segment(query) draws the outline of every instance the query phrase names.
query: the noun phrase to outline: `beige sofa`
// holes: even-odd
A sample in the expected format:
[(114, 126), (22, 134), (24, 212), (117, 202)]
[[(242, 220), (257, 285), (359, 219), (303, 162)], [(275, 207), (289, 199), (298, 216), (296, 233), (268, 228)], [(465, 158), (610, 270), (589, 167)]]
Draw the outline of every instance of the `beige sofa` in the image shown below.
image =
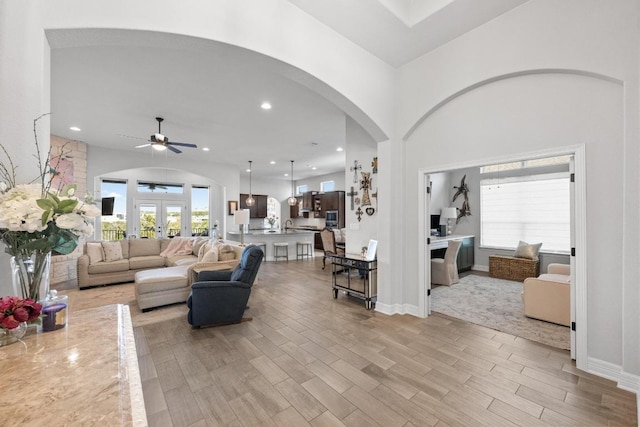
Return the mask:
[[(92, 259), (87, 249), (88, 245), (95, 243), (103, 244), (101, 242), (87, 242), (83, 248), (83, 255), (77, 260), (78, 285), (80, 289), (95, 286), (118, 283), (133, 282), (137, 272), (152, 269), (179, 266), (187, 266), (194, 265), (198, 259), (198, 250), (210, 239), (206, 237), (193, 237), (193, 251), (188, 255), (178, 255), (166, 257), (159, 255), (169, 247), (170, 239), (128, 239), (117, 241), (120, 245), (121, 259), (106, 261), (102, 259)], [(216, 262), (217, 268), (232, 268), (237, 264), (238, 260)], [(198, 263), (200, 267), (206, 266)]]
[(524, 280), (523, 290), (524, 314), (528, 317), (563, 325), (570, 326), (570, 266), (563, 264), (555, 264), (553, 263), (548, 265), (547, 274), (542, 274), (536, 278), (528, 278)]

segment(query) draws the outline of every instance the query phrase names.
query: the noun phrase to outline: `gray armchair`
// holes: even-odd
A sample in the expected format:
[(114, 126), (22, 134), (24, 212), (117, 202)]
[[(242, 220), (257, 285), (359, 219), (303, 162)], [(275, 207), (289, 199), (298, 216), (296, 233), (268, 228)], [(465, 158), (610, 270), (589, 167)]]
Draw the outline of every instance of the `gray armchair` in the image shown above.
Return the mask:
[(202, 326), (235, 323), (242, 321), (252, 287), (262, 261), (263, 253), (261, 249), (253, 244), (246, 248), (242, 254), (240, 262), (233, 271), (203, 271), (198, 274), (198, 281), (192, 284), (191, 291), (187, 301), (188, 313), (188, 321), (194, 329)]

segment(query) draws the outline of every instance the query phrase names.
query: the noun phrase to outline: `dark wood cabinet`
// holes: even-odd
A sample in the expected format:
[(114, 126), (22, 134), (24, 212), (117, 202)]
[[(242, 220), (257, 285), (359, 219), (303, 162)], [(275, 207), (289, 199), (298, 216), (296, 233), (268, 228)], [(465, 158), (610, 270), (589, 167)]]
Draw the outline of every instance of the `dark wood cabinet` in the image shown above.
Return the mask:
[(264, 195), (258, 195), (254, 194), (253, 197), (255, 200), (255, 204), (250, 207), (246, 205), (246, 200), (249, 195), (247, 194), (240, 194), (240, 198), (239, 203), (240, 209), (249, 209), (250, 213), (250, 218), (267, 218), (267, 202), (268, 196)]
[(323, 201), (324, 195), (322, 194), (316, 194), (314, 197), (314, 202), (313, 206), (314, 217), (317, 218), (324, 218), (324, 214)]
[(317, 191), (311, 191), (303, 193), (302, 198), (303, 207), (302, 208), (303, 210), (311, 212), (314, 211), (315, 196), (317, 195)]
[(459, 272), (471, 270), (474, 264), (474, 237), (467, 237), (462, 240), (462, 245), (458, 253), (457, 262), (458, 270)]

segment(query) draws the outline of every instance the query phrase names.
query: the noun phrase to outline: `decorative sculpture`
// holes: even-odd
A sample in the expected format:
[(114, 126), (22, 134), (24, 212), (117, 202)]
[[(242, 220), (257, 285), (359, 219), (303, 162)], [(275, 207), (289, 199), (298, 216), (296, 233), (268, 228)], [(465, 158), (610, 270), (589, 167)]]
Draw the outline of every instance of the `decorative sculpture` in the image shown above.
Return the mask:
[(461, 219), (466, 216), (470, 216), (471, 214), (468, 196), (469, 189), (467, 184), (465, 183), (466, 175), (464, 175), (459, 186), (452, 187), (458, 190), (454, 195), (452, 199), (452, 204), (461, 194), (464, 199), (461, 208), (458, 209), (458, 215), (456, 221), (457, 225)]
[(350, 197), (351, 205), (351, 209), (352, 211), (355, 209), (354, 202), (354, 196), (357, 196), (359, 192), (355, 191), (353, 186), (351, 186), (351, 191), (348, 193), (345, 194)]
[(360, 181), (360, 187), (363, 191), (361, 206), (371, 206), (371, 202), (369, 192), (370, 187), (371, 189), (371, 183), (370, 172), (361, 172), (362, 178)]
[(354, 176), (353, 183), (357, 183), (358, 182), (358, 178), (357, 175), (358, 171), (362, 169), (362, 165), (358, 165), (358, 161), (356, 160), (354, 160), (354, 164), (351, 168), (350, 166), (350, 171), (354, 172)]

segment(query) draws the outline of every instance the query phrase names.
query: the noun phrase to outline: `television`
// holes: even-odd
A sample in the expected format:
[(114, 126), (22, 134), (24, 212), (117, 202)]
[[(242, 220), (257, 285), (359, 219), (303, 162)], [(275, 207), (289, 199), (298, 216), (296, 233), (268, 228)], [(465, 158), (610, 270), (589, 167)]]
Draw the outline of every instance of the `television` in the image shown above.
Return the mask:
[(440, 215), (438, 214), (432, 214), (430, 217), (430, 228), (432, 229), (439, 230), (440, 228)]
[(102, 210), (102, 216), (108, 216), (113, 215), (114, 205), (115, 201), (115, 197), (104, 197), (106, 198), (102, 198), (102, 204), (101, 202)]

